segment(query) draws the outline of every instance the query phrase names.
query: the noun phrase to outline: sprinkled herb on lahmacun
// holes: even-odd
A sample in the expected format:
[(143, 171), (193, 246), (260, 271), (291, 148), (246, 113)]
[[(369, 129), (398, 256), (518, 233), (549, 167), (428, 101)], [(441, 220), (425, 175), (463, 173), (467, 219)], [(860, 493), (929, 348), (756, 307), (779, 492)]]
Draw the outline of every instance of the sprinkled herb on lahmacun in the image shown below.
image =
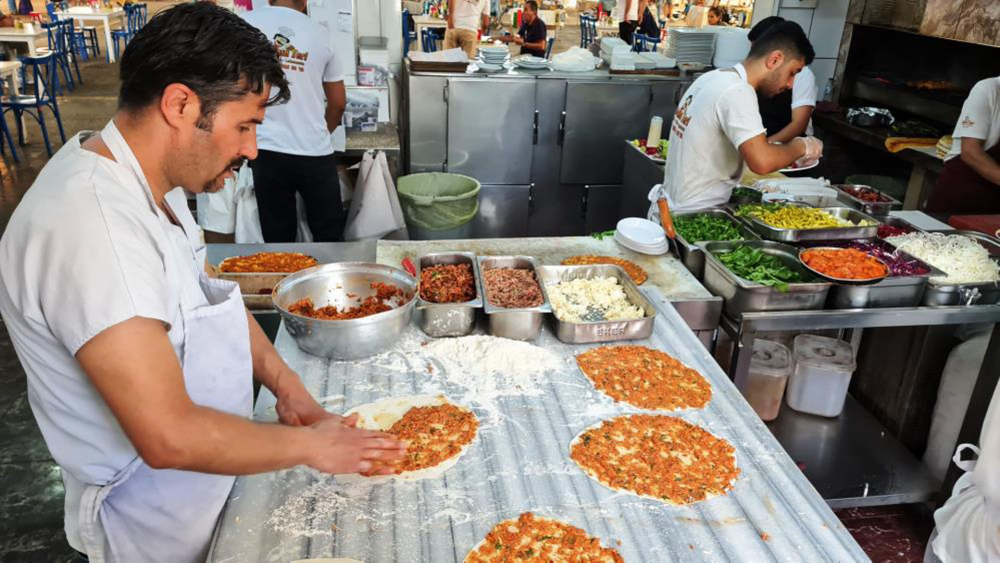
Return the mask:
[(602, 546), (597, 538), (588, 535), (584, 530), (557, 520), (537, 516), (527, 511), (515, 519), (504, 520), (496, 525), (477, 546), (473, 548), (465, 558), (465, 563), (550, 563), (554, 562), (577, 563), (624, 563), (623, 558), (615, 549)]
[(666, 353), (643, 346), (606, 346), (591, 349), (576, 357), (579, 368), (593, 383), (597, 389), (614, 399), (643, 409), (671, 411), (692, 408), (703, 408), (712, 399), (711, 385), (695, 370), (686, 366)]

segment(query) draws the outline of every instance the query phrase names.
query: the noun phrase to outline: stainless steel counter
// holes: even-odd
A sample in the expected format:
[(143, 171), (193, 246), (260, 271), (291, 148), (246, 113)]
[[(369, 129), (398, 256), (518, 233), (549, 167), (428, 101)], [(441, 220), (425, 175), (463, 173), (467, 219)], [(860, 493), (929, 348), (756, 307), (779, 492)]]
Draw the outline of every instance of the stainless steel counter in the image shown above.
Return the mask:
[[(536, 376), (530, 386), (500, 386), (487, 393), (471, 382), (469, 373), (450, 373), (446, 363), (425, 351), (423, 335), (412, 326), (393, 351), (362, 362), (334, 362), (304, 354), (283, 330), (276, 343), (280, 354), (301, 374), (308, 389), (334, 412), (386, 397), (419, 393), (443, 393), (472, 408), (481, 421), (479, 436), (463, 458), (440, 478), (415, 482), (351, 483), (303, 468), (239, 478), (223, 513), (209, 560), (215, 562), (282, 562), (309, 557), (352, 557), (369, 563), (461, 561), (497, 522), (526, 511), (557, 517), (582, 528), (618, 549), (628, 562), (707, 561), (864, 561), (868, 558), (669, 304), (655, 303), (658, 314), (652, 338), (638, 342), (664, 350), (703, 373), (713, 387), (713, 399), (704, 410), (684, 411), (677, 416), (702, 426), (735, 444), (741, 474), (730, 494), (683, 508), (610, 491), (588, 477), (568, 459), (568, 443), (583, 429), (603, 419), (634, 411), (598, 393), (576, 368), (572, 357), (590, 347), (560, 344), (547, 329), (536, 343), (563, 358), (564, 368)], [(256, 421), (275, 421), (274, 397), (263, 390), (255, 409)]]

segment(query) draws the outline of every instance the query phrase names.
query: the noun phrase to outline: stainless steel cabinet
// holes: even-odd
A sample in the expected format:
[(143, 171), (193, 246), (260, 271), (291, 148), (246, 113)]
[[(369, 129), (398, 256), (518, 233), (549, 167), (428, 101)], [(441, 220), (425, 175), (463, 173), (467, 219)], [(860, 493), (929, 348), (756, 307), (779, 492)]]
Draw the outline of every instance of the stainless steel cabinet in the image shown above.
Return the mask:
[(505, 80), (484, 80), (480, 78), (450, 79), (448, 83), (447, 128), (448, 134), (447, 171), (467, 175), (487, 184), (527, 185), (531, 180), (531, 161), (533, 140), (535, 131), (535, 81), (519, 79)]
[(408, 173), (444, 171), (448, 143), (447, 138), (447, 106), (445, 95), (447, 81), (446, 77), (417, 76), (407, 79), (408, 96), (409, 102), (406, 106), (407, 126), (404, 130), (407, 166), (403, 167)]
[(472, 237), (479, 238), (523, 237), (528, 235), (529, 202), (532, 188), (528, 185), (483, 185), (479, 197), (479, 211), (476, 217), (471, 221)]
[[(647, 121), (651, 120), (653, 116), (660, 116), (664, 121), (662, 138), (668, 138), (673, 116), (683, 95), (691, 82), (676, 82), (657, 82), (651, 83), (651, 99)], [(645, 137), (648, 132), (648, 129), (639, 135), (640, 138)]]
[(567, 82), (562, 138), (561, 182), (565, 184), (620, 184), (622, 180), (622, 155), (620, 143), (624, 139), (644, 136), (647, 131), (651, 92), (650, 83), (611, 80), (599, 82)]
[(610, 230), (615, 228), (620, 218), (620, 211), (623, 189), (621, 185), (584, 185), (584, 192), (585, 228), (586, 233)]

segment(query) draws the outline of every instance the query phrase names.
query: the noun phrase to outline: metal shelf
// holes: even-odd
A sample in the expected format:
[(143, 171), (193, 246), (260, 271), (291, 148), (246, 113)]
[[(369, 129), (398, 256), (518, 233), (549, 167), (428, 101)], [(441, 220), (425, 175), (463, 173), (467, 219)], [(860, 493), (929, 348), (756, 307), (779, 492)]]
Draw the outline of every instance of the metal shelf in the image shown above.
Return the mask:
[(853, 397), (848, 396), (843, 412), (837, 418), (827, 418), (798, 412), (785, 405), (777, 419), (765, 424), (789, 455), (832, 508), (885, 505), (931, 501), (941, 488), (941, 482), (933, 477), (919, 460), (915, 457), (862, 406)]

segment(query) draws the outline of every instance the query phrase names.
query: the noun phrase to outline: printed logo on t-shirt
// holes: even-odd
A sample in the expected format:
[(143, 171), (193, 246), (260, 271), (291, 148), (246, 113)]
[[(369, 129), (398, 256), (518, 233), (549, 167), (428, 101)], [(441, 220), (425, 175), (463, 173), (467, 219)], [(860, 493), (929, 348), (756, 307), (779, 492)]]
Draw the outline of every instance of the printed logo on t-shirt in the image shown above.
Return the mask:
[(970, 117), (966, 116), (963, 120), (962, 122), (962, 126), (967, 128), (975, 125), (975, 121), (973, 121)]
[(281, 32), (274, 35), (274, 44), (278, 52), (282, 68), (286, 71), (292, 71), (305, 72), (305, 63), (310, 53), (299, 51), (291, 42), (288, 35), (294, 36), (294, 32), (282, 27)]
[(686, 97), (681, 105), (675, 113), (675, 117), (673, 121), (672, 128), (677, 135), (679, 139), (682, 139), (687, 126), (689, 125), (691, 118), (688, 114), (688, 110), (693, 98), (694, 97), (690, 95)]

